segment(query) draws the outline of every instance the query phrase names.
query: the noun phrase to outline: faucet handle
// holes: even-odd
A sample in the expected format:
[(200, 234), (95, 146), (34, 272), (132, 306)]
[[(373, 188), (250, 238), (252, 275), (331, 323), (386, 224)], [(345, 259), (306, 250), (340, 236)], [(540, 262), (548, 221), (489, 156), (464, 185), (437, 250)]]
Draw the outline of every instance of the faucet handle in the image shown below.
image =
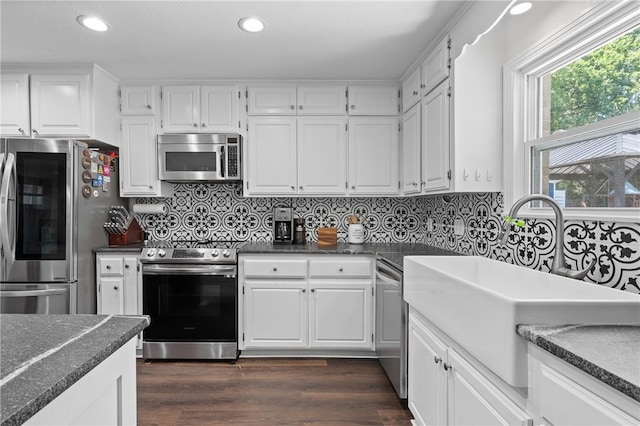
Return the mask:
[(597, 261), (598, 260), (594, 259), (590, 263), (588, 267), (582, 270), (576, 270), (574, 271), (567, 268), (563, 268), (559, 271), (559, 275), (563, 275), (567, 277), (576, 279), (580, 280), (584, 279), (592, 268), (596, 265)]

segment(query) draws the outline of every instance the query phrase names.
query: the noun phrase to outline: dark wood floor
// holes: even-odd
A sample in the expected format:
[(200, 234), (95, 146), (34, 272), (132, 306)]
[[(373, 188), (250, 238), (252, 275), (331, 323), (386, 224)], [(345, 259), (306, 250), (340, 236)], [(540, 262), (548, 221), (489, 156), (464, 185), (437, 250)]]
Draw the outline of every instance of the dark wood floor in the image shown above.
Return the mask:
[(370, 359), (241, 359), (235, 364), (217, 361), (160, 361), (146, 362), (138, 359), (137, 368), (138, 392), (138, 425), (392, 425), (410, 425), (411, 414), (397, 397), (378, 361)]

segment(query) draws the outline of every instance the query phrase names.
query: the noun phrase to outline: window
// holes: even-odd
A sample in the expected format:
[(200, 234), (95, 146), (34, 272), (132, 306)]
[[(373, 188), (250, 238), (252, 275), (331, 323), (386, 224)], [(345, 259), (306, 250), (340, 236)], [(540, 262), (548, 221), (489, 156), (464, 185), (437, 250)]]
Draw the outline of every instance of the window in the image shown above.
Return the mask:
[[(511, 83), (514, 109), (518, 111), (514, 117), (519, 123), (511, 130), (515, 132), (511, 143), (515, 145), (510, 158), (521, 162), (526, 173), (511, 191), (512, 199), (505, 197), (507, 203), (530, 192), (549, 195), (566, 209), (568, 217), (597, 219), (602, 217), (638, 220), (640, 212), (640, 20), (637, 6), (619, 3), (599, 6), (580, 22), (574, 22), (529, 56), (525, 56), (511, 70), (514, 79)], [(548, 210), (546, 205), (532, 203), (530, 213)], [(512, 167), (511, 174), (517, 173), (517, 167)]]

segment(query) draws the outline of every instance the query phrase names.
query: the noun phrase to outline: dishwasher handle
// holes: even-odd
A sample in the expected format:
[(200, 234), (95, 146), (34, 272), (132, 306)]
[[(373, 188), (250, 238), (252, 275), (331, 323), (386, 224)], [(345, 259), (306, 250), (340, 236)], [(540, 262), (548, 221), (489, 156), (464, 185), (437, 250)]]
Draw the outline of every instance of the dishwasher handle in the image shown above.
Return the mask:
[(402, 274), (396, 270), (378, 261), (376, 264), (376, 278), (386, 283), (398, 286), (402, 283)]

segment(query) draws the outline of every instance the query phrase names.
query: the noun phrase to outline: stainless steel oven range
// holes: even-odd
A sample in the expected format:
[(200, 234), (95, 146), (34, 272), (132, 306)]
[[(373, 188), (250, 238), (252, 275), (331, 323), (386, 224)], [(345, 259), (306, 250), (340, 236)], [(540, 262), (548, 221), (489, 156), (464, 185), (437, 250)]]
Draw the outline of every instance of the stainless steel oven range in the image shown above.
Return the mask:
[(143, 314), (151, 316), (151, 325), (143, 332), (143, 357), (161, 359), (236, 359), (238, 354), (237, 333), (237, 248), (244, 243), (229, 241), (172, 241), (168, 242), (153, 242), (143, 249), (141, 257), (143, 280)]

